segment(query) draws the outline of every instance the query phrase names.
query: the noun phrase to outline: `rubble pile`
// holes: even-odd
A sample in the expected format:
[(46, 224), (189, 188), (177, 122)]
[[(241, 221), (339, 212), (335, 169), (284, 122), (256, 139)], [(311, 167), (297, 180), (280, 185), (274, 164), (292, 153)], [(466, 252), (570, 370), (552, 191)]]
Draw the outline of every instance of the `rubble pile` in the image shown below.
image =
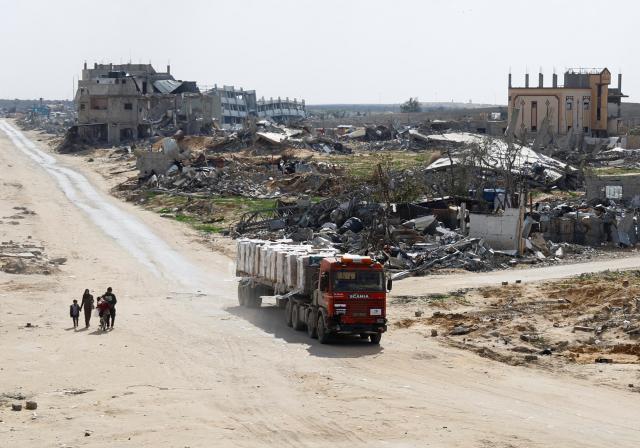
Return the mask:
[[(234, 229), (233, 235), (269, 240), (290, 239), (300, 242), (312, 242), (317, 246), (336, 249), (342, 252), (369, 255), (381, 262), (396, 280), (416, 275), (422, 275), (436, 269), (463, 269), (471, 271), (484, 271), (509, 268), (519, 264), (547, 264), (588, 259), (598, 254), (596, 249), (579, 245), (569, 241), (552, 241), (556, 235), (529, 215), (523, 221), (521, 250), (491, 247), (495, 244), (487, 238), (477, 237), (461, 228), (461, 218), (465, 216), (465, 228), (468, 224), (464, 207), (449, 205), (445, 209), (437, 202), (394, 204), (387, 205), (355, 198), (341, 201), (333, 198), (313, 204), (308, 201), (298, 201), (289, 205), (280, 205), (273, 210), (247, 213)], [(498, 218), (502, 215), (487, 214)]]
[[(446, 336), (449, 342), (494, 359), (511, 364), (523, 364), (539, 362), (565, 362), (582, 364), (607, 363), (640, 364), (640, 298), (640, 271), (625, 272), (606, 272), (598, 274), (584, 274), (576, 278), (539, 285), (508, 285), (500, 287), (490, 287), (464, 292), (459, 296), (434, 300), (415, 298), (401, 298), (407, 313), (423, 316), (417, 319), (407, 317), (396, 324), (404, 327), (422, 325)], [(426, 306), (435, 310), (430, 313), (421, 307)]]
[(638, 242), (639, 234), (635, 209), (625, 207), (610, 200), (596, 201), (592, 201), (592, 205), (582, 200), (551, 203), (540, 202), (534, 205), (533, 210), (525, 221), (524, 237), (532, 236), (530, 240), (531, 246), (542, 251), (545, 256), (558, 253), (557, 245), (551, 244), (546, 248), (536, 243), (534, 237), (538, 234), (538, 240), (547, 240), (553, 243), (567, 243), (591, 246), (600, 246), (604, 244), (611, 244), (618, 247), (632, 247)]
[(75, 124), (75, 112), (69, 104), (62, 102), (57, 104), (33, 106), (29, 111), (18, 118), (17, 122), (20, 127), (25, 130), (37, 130), (52, 135), (62, 136)]
[[(509, 133), (505, 140), (463, 131), (461, 123), (435, 120), (416, 125), (379, 124), (341, 125), (334, 128), (313, 128), (302, 123), (295, 125), (276, 124), (268, 120), (249, 120), (243, 128), (219, 129), (215, 126), (202, 135), (187, 135), (178, 130), (171, 138), (158, 135), (117, 151), (124, 158), (135, 156), (138, 180), (120, 186), (134, 195), (145, 192), (166, 193), (202, 201), (212, 197), (237, 196), (254, 199), (279, 199), (275, 208), (247, 211), (236, 225), (237, 213), (229, 234), (267, 240), (290, 239), (352, 253), (369, 254), (384, 262), (396, 279), (440, 269), (463, 269), (477, 271), (508, 268), (520, 264), (549, 264), (598, 256), (601, 246), (630, 248), (639, 241), (634, 207), (640, 206), (640, 195), (636, 204), (599, 198), (595, 200), (578, 199), (562, 202), (528, 202), (530, 191), (576, 190), (584, 180), (582, 170), (549, 155), (548, 147), (539, 151), (515, 141)], [(593, 163), (640, 160), (638, 151), (615, 148), (616, 142), (584, 141)], [(409, 159), (413, 165), (402, 164), (402, 157), (361, 169), (362, 162), (378, 156), (365, 155), (366, 151), (432, 151), (431, 158)], [(72, 151), (81, 148), (69, 134), (65, 143)], [(354, 159), (343, 157), (330, 158), (330, 154), (347, 155), (355, 152)], [(215, 222), (223, 229), (218, 212)], [(358, 170), (353, 170), (353, 163), (359, 161)]]
[[(451, 150), (448, 154), (435, 161), (426, 168), (426, 172), (437, 171), (449, 171), (464, 164), (475, 169), (474, 178), (481, 179), (491, 172), (505, 172), (525, 182), (531, 188), (543, 188), (560, 187), (568, 189), (575, 189), (579, 184), (578, 170), (565, 163), (535, 151), (528, 147), (496, 139), (489, 139), (476, 134), (464, 133), (448, 133), (450, 134), (432, 135), (426, 138), (431, 144), (444, 145)], [(468, 188), (473, 188), (473, 182), (469, 182)]]
[(291, 193), (324, 196), (334, 193), (338, 187), (338, 176), (343, 173), (337, 166), (321, 162), (311, 161), (309, 157), (286, 148), (273, 148), (269, 146), (254, 145), (242, 151), (227, 155), (217, 152), (220, 144), (227, 145), (228, 141), (199, 141), (186, 137), (182, 139), (164, 138), (159, 145), (148, 150), (138, 149), (135, 152), (142, 187), (162, 191), (178, 191), (184, 193), (238, 195), (255, 198), (274, 198)]
[(10, 240), (0, 243), (0, 271), (11, 274), (43, 274), (48, 275), (57, 271), (59, 266), (66, 262), (66, 258), (60, 258), (50, 259), (46, 256), (43, 246), (32, 242), (19, 243)]

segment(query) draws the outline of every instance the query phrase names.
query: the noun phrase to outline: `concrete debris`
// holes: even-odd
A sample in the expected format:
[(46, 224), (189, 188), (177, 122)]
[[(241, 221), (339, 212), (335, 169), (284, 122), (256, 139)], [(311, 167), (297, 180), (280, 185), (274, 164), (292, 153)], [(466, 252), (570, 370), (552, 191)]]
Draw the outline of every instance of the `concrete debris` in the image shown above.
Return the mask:
[(517, 144), (510, 144), (505, 141), (471, 133), (448, 133), (450, 134), (430, 135), (427, 139), (435, 144), (447, 144), (450, 148), (450, 154), (435, 161), (426, 168), (427, 171), (441, 171), (463, 166), (472, 166), (481, 172), (492, 171), (505, 172), (525, 178), (530, 186), (541, 187), (548, 187), (554, 185), (560, 185), (573, 186), (577, 185), (578, 170), (565, 163), (537, 152), (528, 147)]
[[(568, 259), (575, 260), (594, 251), (568, 242), (557, 243), (546, 239), (540, 228), (539, 222), (523, 212), (524, 208), (506, 210), (500, 214), (472, 214), (466, 236), (461, 229), (459, 221), (449, 228), (439, 221), (432, 209), (416, 204), (393, 204), (388, 208), (383, 204), (351, 198), (342, 202), (332, 198), (315, 204), (303, 201), (295, 204), (246, 214), (234, 230), (233, 234), (271, 240), (287, 238), (345, 252), (373, 256), (384, 265), (394, 280), (427, 273), (435, 269), (462, 269), (474, 271), (484, 271), (496, 269), (506, 269), (516, 264), (553, 263)], [(480, 219), (488, 220), (492, 219), (503, 220), (510, 216), (509, 227), (505, 224), (478, 224)], [(498, 229), (495, 235), (481, 229)]]
[(473, 330), (471, 327), (461, 325), (459, 326), (455, 326), (449, 333), (449, 335), (457, 336), (458, 335), (465, 335), (469, 333)]
[(25, 406), (27, 410), (36, 410), (37, 408), (37, 402), (33, 401), (27, 401)]
[(32, 242), (22, 243), (11, 241), (0, 242), (0, 271), (12, 274), (43, 274), (48, 275), (58, 271), (60, 265), (65, 263), (67, 258), (56, 258), (52, 260), (47, 257), (43, 246)]
[[(465, 292), (463, 302), (431, 303), (443, 311), (434, 311), (431, 317), (417, 321), (425, 325), (425, 336), (435, 329), (451, 336), (473, 333), (474, 338), (468, 338), (458, 347), (474, 351), (482, 355), (490, 351), (491, 358), (511, 364), (521, 364), (528, 361), (524, 356), (540, 356), (539, 362), (553, 363), (570, 362), (582, 364), (607, 363), (640, 364), (640, 347), (638, 343), (640, 323), (640, 304), (635, 299), (640, 293), (640, 271), (613, 272), (607, 271), (595, 274), (585, 274), (574, 278), (537, 284), (486, 287)], [(407, 303), (407, 315), (416, 303), (412, 301)], [(629, 283), (627, 287), (622, 286), (622, 280)]]
[(136, 167), (139, 171), (142, 177), (148, 177), (158, 173), (166, 173), (167, 175), (176, 174), (180, 165), (191, 156), (189, 149), (179, 145), (179, 141), (183, 138), (183, 134), (178, 134), (172, 138), (164, 138), (158, 151), (154, 151), (150, 148), (146, 151), (139, 149), (134, 152), (136, 156)]
[[(640, 209), (640, 180), (634, 176), (585, 176), (584, 161), (594, 166), (620, 166), (640, 162), (640, 150), (619, 148), (623, 140), (581, 137), (580, 157), (576, 158), (561, 148), (561, 140), (550, 134), (547, 119), (534, 140), (515, 139), (501, 112), (479, 124), (467, 119), (429, 119), (420, 123), (403, 125), (394, 120), (344, 123), (335, 122), (328, 126), (314, 119), (289, 121), (258, 114), (234, 121), (203, 126), (197, 117), (210, 114), (202, 108), (192, 116), (186, 116), (187, 103), (202, 95), (194, 83), (177, 81), (168, 73), (156, 73), (151, 66), (134, 67), (138, 73), (121, 73), (101, 65), (85, 69), (81, 88), (88, 88), (85, 77), (106, 87), (89, 86), (93, 89), (113, 90), (117, 93), (129, 89), (129, 79), (150, 79), (149, 106), (143, 114), (144, 127), (137, 135), (99, 135), (109, 141), (128, 140), (128, 145), (115, 148), (111, 154), (117, 161), (136, 162), (137, 180), (123, 183), (117, 189), (144, 203), (146, 193), (188, 198), (188, 207), (204, 207), (207, 199), (235, 197), (277, 200), (274, 207), (244, 209), (221, 231), (232, 236), (275, 240), (289, 239), (343, 252), (371, 255), (382, 262), (395, 280), (440, 269), (490, 270), (512, 268), (519, 264), (554, 264), (588, 259), (601, 254), (607, 248), (631, 248), (639, 241), (636, 210)], [(416, 166), (397, 168), (392, 165), (374, 164), (354, 182), (350, 163), (371, 156), (367, 151), (430, 151), (429, 157)], [(16, 273), (25, 270), (29, 259), (26, 252), (5, 254), (7, 269)], [(226, 91), (245, 103), (255, 92), (224, 88), (215, 90), (213, 96), (222, 102)], [(554, 199), (556, 194), (580, 188), (584, 183), (587, 197), (571, 196)], [(164, 96), (183, 103), (167, 110)], [(81, 104), (92, 92), (80, 92), (77, 101)], [(160, 212), (165, 216), (177, 216), (177, 209)], [(534, 203), (534, 193), (548, 195)], [(86, 137), (86, 129), (76, 132)]]

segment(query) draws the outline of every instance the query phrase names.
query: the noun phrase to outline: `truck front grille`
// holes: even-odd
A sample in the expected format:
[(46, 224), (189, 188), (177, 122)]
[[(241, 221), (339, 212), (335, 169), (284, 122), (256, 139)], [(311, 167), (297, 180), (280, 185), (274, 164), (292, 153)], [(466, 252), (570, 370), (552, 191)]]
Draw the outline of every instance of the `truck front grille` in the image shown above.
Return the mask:
[[(384, 316), (385, 314), (385, 301), (377, 299), (371, 299), (369, 300), (351, 300), (344, 302), (346, 305), (346, 311), (345, 315), (350, 316), (356, 318), (360, 318), (379, 317), (377, 316), (370, 316), (370, 309), (381, 309), (381, 315)], [(336, 308), (337, 310), (341, 308)]]

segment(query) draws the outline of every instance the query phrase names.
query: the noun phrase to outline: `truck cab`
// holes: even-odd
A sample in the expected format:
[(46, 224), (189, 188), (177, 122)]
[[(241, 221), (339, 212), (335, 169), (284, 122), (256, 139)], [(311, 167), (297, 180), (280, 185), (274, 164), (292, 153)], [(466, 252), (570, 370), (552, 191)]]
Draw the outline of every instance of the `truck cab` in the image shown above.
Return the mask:
[(327, 332), (337, 334), (359, 334), (363, 337), (368, 337), (374, 342), (379, 342), (382, 333), (386, 331), (386, 292), (391, 286), (391, 282), (386, 281), (382, 265), (366, 256), (344, 255), (323, 259), (320, 264), (317, 297), (317, 305), (324, 318)]

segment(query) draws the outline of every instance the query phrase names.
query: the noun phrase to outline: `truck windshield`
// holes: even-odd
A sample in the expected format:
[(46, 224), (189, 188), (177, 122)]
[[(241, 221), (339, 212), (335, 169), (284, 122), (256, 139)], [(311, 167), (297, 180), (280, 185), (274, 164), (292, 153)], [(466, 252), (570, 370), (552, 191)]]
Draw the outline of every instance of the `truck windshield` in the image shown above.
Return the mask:
[(378, 271), (356, 271), (338, 271), (334, 273), (333, 280), (333, 290), (337, 292), (356, 292), (360, 291), (367, 292), (376, 292), (385, 291), (384, 280), (383, 273)]

